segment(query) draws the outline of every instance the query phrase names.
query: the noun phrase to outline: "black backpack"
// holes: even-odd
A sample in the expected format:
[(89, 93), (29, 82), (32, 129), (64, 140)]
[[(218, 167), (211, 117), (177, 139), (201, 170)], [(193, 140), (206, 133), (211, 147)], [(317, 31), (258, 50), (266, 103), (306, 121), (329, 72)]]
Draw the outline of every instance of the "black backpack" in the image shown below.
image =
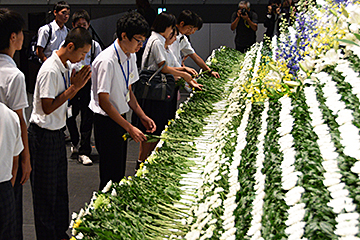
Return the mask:
[[(37, 44), (38, 38), (38, 34), (37, 32), (32, 38), (29, 44), (28, 51), (28, 60), (37, 63), (42, 63), (40, 59), (36, 53)], [(49, 24), (47, 24), (49, 27), (49, 36), (46, 44), (44, 48), (45, 50), (46, 48), (50, 42), (52, 35), (52, 27), (49, 22)]]

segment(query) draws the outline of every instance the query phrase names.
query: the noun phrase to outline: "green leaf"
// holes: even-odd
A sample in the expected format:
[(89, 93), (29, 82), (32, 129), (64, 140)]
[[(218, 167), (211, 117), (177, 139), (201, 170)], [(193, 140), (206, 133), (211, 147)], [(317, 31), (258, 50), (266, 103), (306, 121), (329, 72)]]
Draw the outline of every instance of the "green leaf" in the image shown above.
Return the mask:
[(354, 33), (354, 34), (359, 41), (360, 39), (360, 34), (356, 33)]
[(356, 43), (350, 40), (344, 39), (335, 39), (336, 41), (343, 42), (349, 44), (355, 45), (359, 47), (360, 46)]
[(321, 230), (325, 233), (330, 236), (333, 235), (334, 235), (334, 226), (331, 224), (327, 222), (320, 222), (320, 224), (319, 225)]

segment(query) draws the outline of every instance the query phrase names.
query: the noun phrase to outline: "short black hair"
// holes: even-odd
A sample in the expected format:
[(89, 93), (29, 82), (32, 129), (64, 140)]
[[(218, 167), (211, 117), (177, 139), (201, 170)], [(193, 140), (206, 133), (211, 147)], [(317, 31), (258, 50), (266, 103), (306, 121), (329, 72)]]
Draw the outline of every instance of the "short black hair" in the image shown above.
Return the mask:
[(2, 50), (6, 49), (10, 47), (10, 38), (12, 33), (16, 33), (17, 34), (23, 30), (25, 26), (25, 22), (23, 18), (19, 13), (5, 8), (1, 8), (0, 11), (0, 50)]
[(197, 20), (195, 26), (194, 27), (198, 28), (199, 31), (202, 27), (203, 25), (203, 20), (200, 16), (195, 13), (196, 19)]
[(57, 2), (54, 6), (53, 12), (54, 11), (58, 12), (60, 11), (64, 9), (64, 8), (69, 9), (70, 9), (70, 5), (66, 2), (64, 1), (61, 1)]
[(71, 30), (70, 31), (66, 37), (64, 42), (63, 47), (65, 47), (71, 42), (74, 44), (75, 48), (75, 50), (83, 47), (87, 44), (92, 45), (92, 38), (90, 33), (89, 32), (89, 31), (82, 27), (76, 27)]
[(137, 34), (142, 35), (146, 37), (149, 37), (149, 25), (145, 19), (142, 15), (134, 11), (130, 11), (132, 12), (125, 13), (117, 22), (117, 27), (116, 32), (117, 36), (120, 41), (122, 40), (121, 33), (125, 32), (128, 39), (130, 40), (134, 37), (133, 36)]
[(177, 19), (177, 24), (181, 24), (179, 23), (184, 22), (184, 26), (190, 25), (191, 26), (195, 26), (197, 21), (197, 19), (194, 13), (190, 10), (183, 10), (179, 15)]
[(78, 20), (79, 22), (79, 19), (84, 18), (87, 22), (89, 25), (90, 21), (90, 17), (87, 11), (85, 10), (78, 10), (80, 11), (76, 11), (72, 16), (72, 23), (75, 25)]
[(173, 14), (165, 12), (162, 12), (158, 15), (157, 15), (152, 26), (151, 30), (156, 32), (159, 33), (165, 32), (166, 28), (170, 27), (174, 28), (176, 24), (176, 18)]
[(172, 32), (169, 37), (169, 38), (173, 38), (171, 37), (175, 36), (179, 35), (179, 29), (176, 27), (174, 27)]

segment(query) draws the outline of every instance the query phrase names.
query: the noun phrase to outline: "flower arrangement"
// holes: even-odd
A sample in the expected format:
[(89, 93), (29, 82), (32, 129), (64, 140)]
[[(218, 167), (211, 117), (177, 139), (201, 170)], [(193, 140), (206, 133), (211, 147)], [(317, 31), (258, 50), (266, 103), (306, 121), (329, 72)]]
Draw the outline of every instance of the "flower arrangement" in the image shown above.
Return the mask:
[(198, 81), (204, 85), (204, 91), (194, 92), (181, 106), (161, 137), (155, 152), (150, 156), (134, 178), (125, 179), (118, 183), (111, 183), (101, 192), (95, 194), (89, 205), (73, 216), (72, 228), (75, 239), (309, 239), (360, 239), (360, 57), (360, 3), (356, 1), (333, 2), (321, 0), (302, 8), (308, 11), (298, 13), (294, 24), (283, 29), (281, 36), (254, 45), (244, 56), (231, 49), (221, 48), (213, 52), (206, 63), (221, 74), (221, 80), (204, 75)]

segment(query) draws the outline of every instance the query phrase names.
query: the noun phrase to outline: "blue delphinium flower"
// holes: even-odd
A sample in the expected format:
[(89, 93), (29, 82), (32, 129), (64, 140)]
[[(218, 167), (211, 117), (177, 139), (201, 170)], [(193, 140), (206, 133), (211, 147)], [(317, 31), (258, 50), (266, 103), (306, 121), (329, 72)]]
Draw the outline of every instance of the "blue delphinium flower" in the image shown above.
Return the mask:
[(314, 32), (316, 23), (316, 20), (311, 18), (308, 13), (297, 13), (296, 17), (297, 21), (295, 23), (293, 32), (290, 31), (279, 45), (280, 52), (277, 57), (283, 58), (287, 62), (287, 66), (289, 69), (289, 73), (296, 77), (299, 69), (299, 62), (304, 59), (305, 51), (306, 47), (313, 38), (316, 37), (316, 33)]

